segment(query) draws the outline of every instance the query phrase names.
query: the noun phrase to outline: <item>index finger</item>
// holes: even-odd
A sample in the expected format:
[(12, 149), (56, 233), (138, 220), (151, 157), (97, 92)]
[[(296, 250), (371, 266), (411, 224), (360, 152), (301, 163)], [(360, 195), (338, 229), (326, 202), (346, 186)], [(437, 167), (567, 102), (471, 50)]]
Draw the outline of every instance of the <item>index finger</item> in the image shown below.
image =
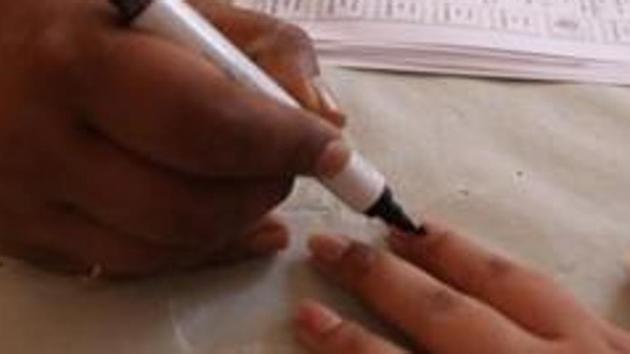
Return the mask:
[(197, 8), (262, 68), (273, 77), (300, 102), (304, 108), (316, 113), (337, 126), (345, 125), (345, 116), (341, 113), (331, 91), (322, 79), (315, 51), (311, 40), (307, 34), (298, 27), (268, 15), (218, 3), (214, 0), (197, 0), (193, 2)]
[(473, 354), (498, 353), (539, 352), (542, 341), (526, 332), (509, 320), (489, 307), (449, 287), (394, 255), (373, 249), (367, 246), (341, 237), (319, 236), (312, 239), (310, 245), (316, 263), (322, 271), (336, 279), (345, 287), (353, 291), (381, 314), (411, 336), (431, 352), (438, 354), (450, 354), (461, 353), (462, 348), (466, 348), (466, 353)]
[(588, 315), (577, 303), (573, 297), (563, 291), (547, 277), (512, 260), (495, 252), (488, 251), (473, 241), (435, 222), (425, 223), (427, 233), (427, 237), (409, 237), (395, 232), (390, 239), (393, 250), (404, 258), (421, 267), (437, 278), (476, 298), (489, 304), (531, 331), (548, 338), (554, 338), (576, 330)]

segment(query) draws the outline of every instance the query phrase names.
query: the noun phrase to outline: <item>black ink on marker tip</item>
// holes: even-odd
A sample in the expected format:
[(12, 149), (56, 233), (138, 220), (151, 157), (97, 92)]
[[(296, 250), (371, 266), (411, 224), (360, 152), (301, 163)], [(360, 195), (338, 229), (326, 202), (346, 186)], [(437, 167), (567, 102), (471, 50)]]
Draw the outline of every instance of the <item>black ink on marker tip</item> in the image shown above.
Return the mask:
[(379, 218), (384, 221), (387, 225), (392, 226), (410, 235), (416, 235), (420, 236), (426, 234), (426, 230), (423, 225), (417, 226), (404, 211), (400, 204), (395, 201), (393, 194), (390, 188), (386, 188), (383, 193), (377, 201), (366, 213), (367, 216)]

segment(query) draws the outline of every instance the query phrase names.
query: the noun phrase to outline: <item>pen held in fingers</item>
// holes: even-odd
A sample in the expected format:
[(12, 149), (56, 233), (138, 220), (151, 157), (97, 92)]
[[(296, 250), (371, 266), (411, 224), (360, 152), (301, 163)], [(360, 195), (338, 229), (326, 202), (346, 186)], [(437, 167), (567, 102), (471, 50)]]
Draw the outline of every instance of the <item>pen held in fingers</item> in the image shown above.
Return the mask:
[[(182, 0), (111, 0), (112, 4), (117, 8), (125, 21), (129, 24), (171, 40), (189, 49), (194, 50), (207, 57), (233, 78), (245, 86), (262, 93), (282, 104), (295, 108), (301, 108), (298, 102), (233, 44), (227, 38), (192, 7)], [(352, 151), (344, 165), (333, 176), (317, 177), (324, 186), (352, 209), (365, 215), (381, 219), (389, 225), (411, 234), (422, 234), (423, 228), (415, 225), (395, 200), (384, 176), (368, 161), (356, 152)]]

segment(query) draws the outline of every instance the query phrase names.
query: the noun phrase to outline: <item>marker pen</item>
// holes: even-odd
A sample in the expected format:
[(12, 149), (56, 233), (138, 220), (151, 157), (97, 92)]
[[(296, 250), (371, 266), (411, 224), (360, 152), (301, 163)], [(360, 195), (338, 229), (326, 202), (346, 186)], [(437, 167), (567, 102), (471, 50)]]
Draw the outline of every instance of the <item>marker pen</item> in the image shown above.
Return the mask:
[[(120, 12), (126, 22), (137, 28), (159, 35), (198, 52), (206, 56), (235, 80), (276, 100), (291, 107), (300, 108), (300, 104), (277, 83), (236, 47), (217, 29), (184, 0), (110, 0)], [(370, 217), (380, 218), (388, 224), (408, 233), (420, 234), (425, 230), (415, 225), (395, 200), (384, 176), (370, 163), (356, 152), (353, 152), (348, 162), (338, 174), (331, 178), (319, 178), (320, 183), (351, 208)]]

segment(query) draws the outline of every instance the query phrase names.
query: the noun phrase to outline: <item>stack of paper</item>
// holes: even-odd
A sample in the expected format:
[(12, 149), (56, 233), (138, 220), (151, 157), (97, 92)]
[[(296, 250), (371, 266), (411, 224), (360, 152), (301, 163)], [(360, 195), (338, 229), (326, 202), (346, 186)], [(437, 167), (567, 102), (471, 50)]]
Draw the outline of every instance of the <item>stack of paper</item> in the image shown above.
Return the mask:
[(549, 80), (598, 82), (617, 84), (630, 84), (630, 0), (234, 0), (237, 4), (280, 17), (300, 25), (314, 38), (323, 59), (343, 66), (498, 77)]

